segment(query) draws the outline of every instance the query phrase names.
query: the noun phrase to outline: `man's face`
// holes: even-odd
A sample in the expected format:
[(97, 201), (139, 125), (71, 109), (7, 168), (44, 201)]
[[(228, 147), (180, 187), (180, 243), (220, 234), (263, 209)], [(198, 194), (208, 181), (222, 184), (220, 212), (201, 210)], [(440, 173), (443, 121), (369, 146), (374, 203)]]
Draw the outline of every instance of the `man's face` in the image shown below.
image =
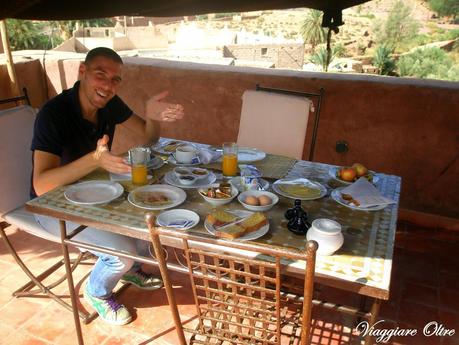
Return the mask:
[(97, 109), (103, 108), (115, 95), (121, 82), (121, 73), (122, 65), (108, 58), (99, 55), (87, 64), (81, 64), (79, 70), (81, 78), (80, 87), (80, 95), (86, 99), (91, 105)]

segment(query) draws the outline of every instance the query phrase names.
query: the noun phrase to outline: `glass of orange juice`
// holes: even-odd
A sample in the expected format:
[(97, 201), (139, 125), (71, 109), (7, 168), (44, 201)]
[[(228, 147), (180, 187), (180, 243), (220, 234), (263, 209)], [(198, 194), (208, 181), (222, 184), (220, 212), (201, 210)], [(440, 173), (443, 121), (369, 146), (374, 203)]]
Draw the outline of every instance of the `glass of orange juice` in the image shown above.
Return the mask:
[(132, 170), (131, 172), (132, 176), (132, 183), (135, 185), (146, 185), (148, 181), (147, 176), (147, 164), (150, 159), (151, 152), (149, 148), (141, 147), (137, 147), (129, 150), (128, 155)]
[(225, 142), (222, 146), (223, 152), (223, 156), (222, 171), (224, 176), (235, 176), (237, 172), (238, 158), (237, 160), (238, 151), (238, 147), (236, 143), (232, 142)]

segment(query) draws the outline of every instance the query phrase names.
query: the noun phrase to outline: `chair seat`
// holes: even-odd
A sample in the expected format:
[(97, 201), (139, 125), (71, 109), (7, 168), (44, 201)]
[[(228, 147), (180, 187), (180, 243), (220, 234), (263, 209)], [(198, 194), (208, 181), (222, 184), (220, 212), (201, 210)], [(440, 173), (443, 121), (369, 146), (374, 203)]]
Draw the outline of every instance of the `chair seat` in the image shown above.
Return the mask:
[(36, 220), (33, 214), (25, 210), (25, 206), (21, 206), (9, 212), (2, 216), (3, 219), (10, 224), (15, 226), (24, 231), (38, 237), (51, 241), (60, 243), (60, 238), (50, 233), (43, 228)]

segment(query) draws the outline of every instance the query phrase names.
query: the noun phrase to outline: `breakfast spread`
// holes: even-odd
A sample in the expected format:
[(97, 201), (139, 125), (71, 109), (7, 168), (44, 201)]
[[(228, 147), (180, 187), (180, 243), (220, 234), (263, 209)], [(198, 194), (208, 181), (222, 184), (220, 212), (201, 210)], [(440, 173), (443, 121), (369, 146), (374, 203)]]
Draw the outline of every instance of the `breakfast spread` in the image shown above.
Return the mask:
[(205, 191), (200, 191), (200, 193), (204, 196), (212, 198), (221, 199), (232, 198), (231, 185), (227, 183), (221, 183), (216, 187), (210, 187), (204, 192)]
[(215, 236), (228, 239), (233, 239), (238, 238), (247, 234), (258, 230), (268, 223), (266, 216), (260, 212), (255, 212), (244, 218), (240, 218), (233, 214), (222, 210), (213, 212), (207, 216), (207, 222), (213, 226), (215, 230)]
[(167, 152), (171, 153), (175, 151), (179, 145), (183, 145), (182, 144), (181, 142), (174, 141), (170, 141), (172, 142), (169, 142), (164, 146), (161, 148), (166, 152)]
[(149, 191), (139, 191), (135, 193), (135, 199), (138, 201), (148, 205), (155, 206), (161, 206), (169, 204), (171, 201), (167, 196), (159, 192)]

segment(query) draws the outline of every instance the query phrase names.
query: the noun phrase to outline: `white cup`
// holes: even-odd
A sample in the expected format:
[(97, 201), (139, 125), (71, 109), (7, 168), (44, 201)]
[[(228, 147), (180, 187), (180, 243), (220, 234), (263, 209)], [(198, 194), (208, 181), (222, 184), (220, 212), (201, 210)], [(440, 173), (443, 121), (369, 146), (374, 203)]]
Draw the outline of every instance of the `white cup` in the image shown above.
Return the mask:
[(195, 157), (197, 156), (198, 152), (198, 151), (194, 146), (188, 145), (183, 145), (176, 148), (175, 157), (177, 162), (180, 163), (186, 164), (190, 164)]
[(331, 255), (341, 247), (344, 241), (344, 239), (341, 230), (341, 225), (337, 222), (333, 220), (329, 219), (321, 218), (313, 221), (311, 227), (308, 231), (306, 236), (307, 240), (315, 240), (319, 245), (317, 252), (318, 255)]

